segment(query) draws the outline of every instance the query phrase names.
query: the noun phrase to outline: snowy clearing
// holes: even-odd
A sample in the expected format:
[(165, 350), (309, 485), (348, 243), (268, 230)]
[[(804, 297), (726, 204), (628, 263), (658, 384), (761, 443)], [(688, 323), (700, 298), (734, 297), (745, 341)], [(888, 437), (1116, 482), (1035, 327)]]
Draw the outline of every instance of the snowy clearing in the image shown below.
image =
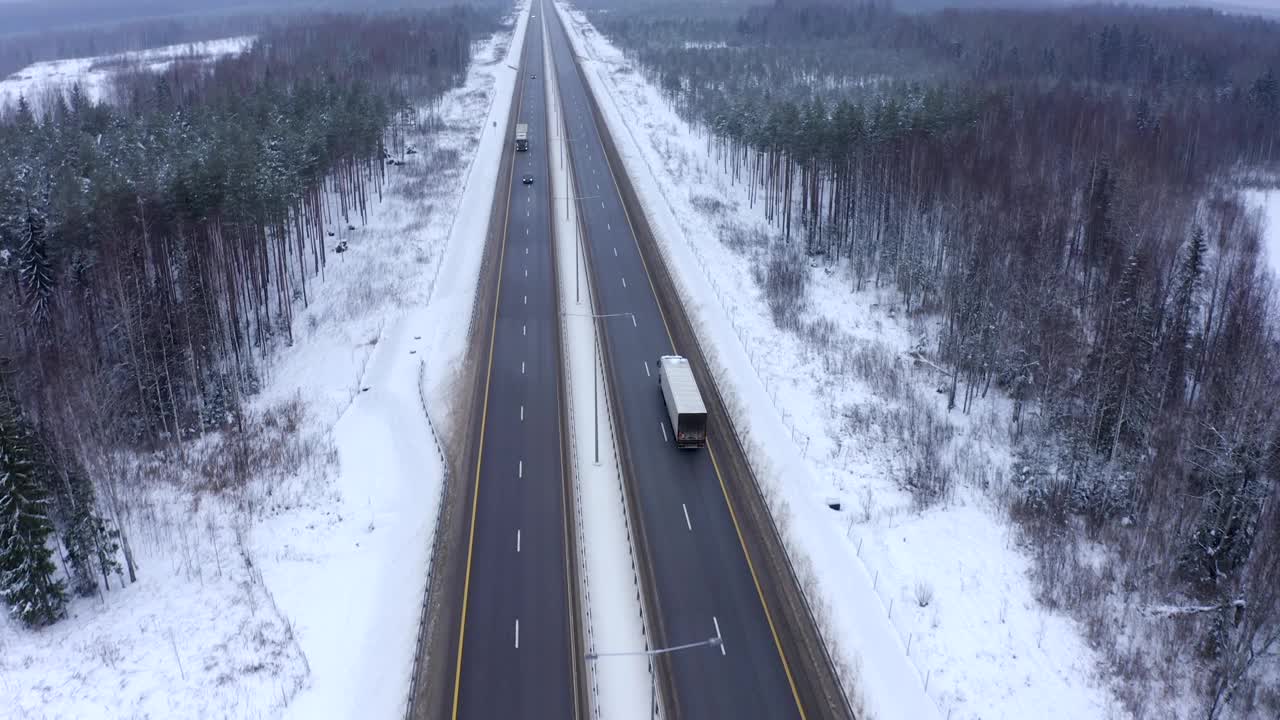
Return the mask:
[(253, 44), (254, 36), (242, 36), (215, 40), (167, 46), (146, 50), (104, 56), (46, 61), (33, 64), (0, 81), (0, 111), (16, 106), (19, 97), (24, 97), (37, 109), (47, 95), (69, 92), (74, 83), (79, 83), (84, 94), (92, 102), (107, 101), (111, 99), (113, 76), (122, 71), (162, 72), (176, 61), (210, 62), (220, 57), (239, 54)]
[(476, 44), (466, 83), (434, 103), (439, 121), (430, 136), (409, 129), (407, 140), (416, 150), (401, 167), (388, 167), (382, 202), (373, 205), (366, 225), (340, 218), (330, 206), (331, 243), (347, 242), (347, 252), (332, 256), (308, 308), (296, 308), (293, 346), (279, 350), (250, 409), (258, 432), (245, 442), (274, 469), (249, 478), (244, 492), (218, 494), (197, 489), (201, 469), (227, 465), (225, 438), (205, 437), (176, 456), (125, 460), (137, 467), (128, 525), (139, 567), (138, 582), (96, 600), (75, 600), (68, 619), (36, 634), (0, 619), (0, 718), (172, 717), (393, 717), (403, 712), (443, 471), (435, 423), (446, 423), (449, 371), (465, 341), (502, 137), (492, 122), (507, 115), (513, 83), (512, 15), (496, 35)]
[(1261, 214), (1263, 245), (1261, 249), (1266, 265), (1270, 268), (1276, 282), (1280, 284), (1280, 189), (1253, 190), (1244, 192), (1245, 202), (1258, 207)]
[[(1009, 474), (1008, 406), (996, 395), (977, 401), (971, 415), (947, 414), (936, 371), (907, 357), (915, 347), (932, 347), (933, 323), (903, 321), (893, 293), (853, 293), (843, 273), (814, 264), (798, 333), (777, 330), (755, 274), (767, 256), (770, 232), (761, 209), (709, 159), (707, 137), (681, 120), (642, 74), (577, 11), (567, 13), (574, 42), (585, 61), (585, 70), (680, 285), (725, 399), (746, 442), (821, 624), (871, 717), (1026, 718), (1102, 718), (1122, 715), (1098, 674), (1098, 656), (1086, 645), (1075, 622), (1040, 607), (1028, 577), (1029, 561), (1015, 546), (1015, 534), (993, 499)], [(947, 470), (960, 480), (948, 503), (918, 512), (897, 480), (905, 473), (907, 428), (931, 420), (938, 423)], [(827, 509), (829, 499), (841, 503), (840, 511)]]

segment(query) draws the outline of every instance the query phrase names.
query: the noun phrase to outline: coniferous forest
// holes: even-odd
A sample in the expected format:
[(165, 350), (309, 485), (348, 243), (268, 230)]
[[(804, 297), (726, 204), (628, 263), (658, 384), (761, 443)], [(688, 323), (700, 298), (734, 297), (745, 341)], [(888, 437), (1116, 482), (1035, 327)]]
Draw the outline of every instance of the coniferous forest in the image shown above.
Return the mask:
[[(778, 233), (767, 271), (764, 289), (780, 328), (796, 329), (795, 297), (810, 266), (844, 273), (850, 289), (891, 288), (908, 315), (941, 320), (935, 346), (927, 350), (949, 374), (942, 391), (952, 412), (968, 412), (972, 399), (998, 390), (1012, 399), (1016, 454), (1008, 509), (1036, 562), (1035, 581), (1045, 605), (1072, 613), (1107, 659), (1129, 709), (1140, 717), (1162, 717), (1159, 667), (1189, 660), (1208, 716), (1262, 717), (1280, 706), (1272, 668), (1280, 643), (1280, 357), (1276, 286), (1259, 255), (1259, 219), (1237, 192), (1246, 183), (1274, 186), (1280, 166), (1280, 23), (1202, 10), (1102, 6), (1052, 10), (956, 10), (906, 15), (883, 3), (788, 2), (684, 7), (586, 1), (591, 21), (633, 60), (685, 118), (706, 132), (708, 157), (746, 185)], [(943, 499), (949, 480), (905, 477), (924, 506)], [(1096, 544), (1108, 550), (1100, 568), (1072, 549)], [(1152, 626), (1160, 641), (1133, 640)]]
[(420, 117), (415, 110), (461, 82), (469, 65), (472, 38), (497, 28), (496, 10), (452, 9), (373, 16), (311, 14), (267, 26), (245, 53), (206, 64), (180, 61), (161, 74), (139, 73), (118, 77), (115, 104), (91, 104), (78, 88), (38, 105), (25, 99), (0, 120), (0, 472), (0, 593), (12, 614), (33, 627), (61, 618), (68, 594), (91, 595), (136, 577), (114, 484), (119, 448), (145, 450), (185, 443), (210, 430), (236, 431), (245, 400), (260, 386), (262, 363), (273, 348), (292, 342), (292, 310), (306, 305), (334, 250), (332, 225), (359, 224), (381, 190), (391, 153), (401, 149), (397, 128)]

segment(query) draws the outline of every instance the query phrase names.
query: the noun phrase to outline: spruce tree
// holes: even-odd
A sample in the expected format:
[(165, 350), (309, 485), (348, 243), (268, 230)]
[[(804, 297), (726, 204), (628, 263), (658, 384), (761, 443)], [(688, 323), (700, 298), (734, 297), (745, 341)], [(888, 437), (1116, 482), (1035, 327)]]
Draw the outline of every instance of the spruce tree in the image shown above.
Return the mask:
[(55, 529), (47, 514), (48, 500), (36, 476), (29, 433), (15, 407), (0, 400), (0, 594), (12, 615), (30, 627), (43, 627), (63, 617), (66, 601), (66, 593), (62, 582), (54, 577), (56, 569), (48, 541)]
[(1163, 409), (1176, 409), (1183, 403), (1186, 380), (1186, 366), (1191, 320), (1196, 308), (1196, 295), (1203, 268), (1206, 245), (1203, 231), (1197, 226), (1187, 244), (1187, 253), (1179, 269), (1172, 302), (1171, 319), (1163, 353), (1168, 362), (1162, 405)]
[(53, 290), (53, 271), (48, 255), (45, 235), (46, 219), (43, 211), (29, 205), (21, 235), (22, 241), (19, 251), (19, 275), (33, 319), (40, 321), (48, 319), (49, 305)]
[(51, 434), (39, 428), (33, 443), (33, 462), (37, 481), (49, 497), (49, 513), (66, 553), (66, 563), (70, 588), (76, 595), (89, 596), (98, 591), (97, 576), (101, 576), (104, 584), (109, 588), (109, 574), (117, 571), (118, 533), (98, 512), (94, 487), (83, 466), (75, 455), (50, 442)]

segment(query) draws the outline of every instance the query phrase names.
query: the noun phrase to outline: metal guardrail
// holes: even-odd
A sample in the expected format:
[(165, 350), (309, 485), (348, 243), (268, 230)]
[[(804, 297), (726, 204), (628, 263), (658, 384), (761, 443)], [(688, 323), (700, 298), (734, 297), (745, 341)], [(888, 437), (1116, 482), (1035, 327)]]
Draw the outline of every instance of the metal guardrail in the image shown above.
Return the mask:
[(428, 559), (427, 578), (423, 594), (423, 600), (420, 608), (417, 633), (406, 702), (405, 716), (408, 720), (411, 716), (427, 629), (426, 618), (432, 590), (434, 586), (435, 560), (441, 537), (442, 524), (445, 516), (443, 505), (447, 496), (452, 476), (445, 454), (429, 412), (425, 388), (425, 375), (426, 363), (424, 358), (419, 364), (418, 385), (418, 395), (425, 420), (440, 462), (442, 471), (435, 526), (433, 533), (431, 552)]

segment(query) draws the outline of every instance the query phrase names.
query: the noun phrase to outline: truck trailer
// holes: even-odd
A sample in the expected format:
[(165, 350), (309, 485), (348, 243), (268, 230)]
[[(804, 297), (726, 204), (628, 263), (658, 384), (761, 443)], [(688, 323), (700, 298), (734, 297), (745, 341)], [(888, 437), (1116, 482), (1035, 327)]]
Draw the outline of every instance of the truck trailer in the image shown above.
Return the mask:
[(658, 361), (658, 378), (668, 412), (677, 448), (697, 448), (706, 445), (706, 409), (697, 386), (690, 364), (685, 357), (671, 355), (660, 357)]
[(517, 151), (527, 151), (529, 146), (528, 143), (528, 125), (524, 123), (518, 123), (516, 126), (515, 141)]

